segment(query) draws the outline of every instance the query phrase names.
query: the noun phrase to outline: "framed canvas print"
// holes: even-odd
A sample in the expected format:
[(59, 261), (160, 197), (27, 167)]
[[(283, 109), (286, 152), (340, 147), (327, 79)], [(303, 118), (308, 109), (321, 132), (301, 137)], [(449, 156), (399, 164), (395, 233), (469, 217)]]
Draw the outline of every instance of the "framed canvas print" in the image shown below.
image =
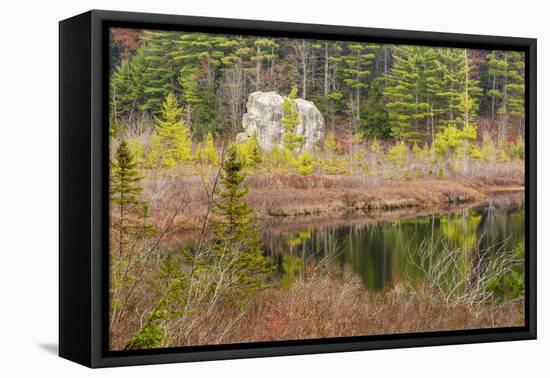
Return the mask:
[(92, 11), (60, 22), (60, 356), (91, 367), (98, 367), (528, 339), (536, 338), (536, 138), (536, 40), (532, 39), (101, 11)]

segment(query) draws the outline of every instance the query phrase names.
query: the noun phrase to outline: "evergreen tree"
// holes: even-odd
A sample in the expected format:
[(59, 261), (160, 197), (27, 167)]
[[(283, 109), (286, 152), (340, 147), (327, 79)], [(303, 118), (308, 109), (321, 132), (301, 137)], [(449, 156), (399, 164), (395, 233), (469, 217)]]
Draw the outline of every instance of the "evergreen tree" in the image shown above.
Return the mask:
[(160, 348), (166, 345), (170, 340), (166, 326), (169, 320), (186, 315), (190, 312), (182, 308), (182, 304), (187, 305), (187, 301), (184, 299), (185, 290), (189, 288), (189, 277), (182, 272), (183, 257), (184, 253), (174, 253), (166, 254), (161, 263), (157, 275), (155, 284), (161, 288), (161, 296), (151, 310), (146, 315), (138, 330), (126, 341), (126, 349), (130, 350), (135, 349)]
[(115, 72), (110, 76), (110, 127), (114, 133), (118, 128), (118, 121), (121, 116), (129, 113), (133, 101), (130, 95), (131, 75), (131, 62), (123, 59)]
[(182, 96), (184, 101), (186, 114), (186, 122), (191, 125), (201, 141), (211, 129), (215, 116), (216, 109), (215, 105), (216, 79), (219, 70), (223, 63), (225, 52), (231, 44), (229, 39), (224, 36), (200, 33), (182, 33), (175, 43), (176, 47), (171, 54), (174, 60), (179, 66), (179, 79), (182, 89)]
[(109, 304), (110, 324), (121, 319), (128, 308), (128, 299), (127, 294), (131, 287), (137, 280), (135, 273), (131, 268), (141, 257), (140, 252), (136, 247), (141, 241), (146, 239), (150, 234), (152, 227), (145, 222), (148, 212), (147, 203), (140, 200), (139, 195), (143, 192), (140, 183), (141, 178), (138, 172), (135, 161), (127, 142), (123, 140), (119, 144), (110, 163), (111, 167), (110, 178), (110, 202), (112, 206), (111, 213), (111, 242), (109, 272), (110, 279), (109, 284), (110, 300)]
[(200, 94), (199, 77), (199, 67), (193, 64), (185, 64), (180, 70), (180, 82), (182, 89), (182, 97), (185, 104), (186, 120), (190, 124), (192, 121), (192, 115), (194, 110), (202, 101)]
[(344, 96), (339, 69), (342, 64), (342, 52), (344, 49), (342, 42), (323, 41), (321, 48), (323, 53), (322, 61), (323, 69), (323, 76), (322, 80), (323, 86), (323, 92), (322, 101), (317, 104), (322, 113), (324, 114), (329, 123), (334, 124), (336, 120), (336, 115), (342, 111), (344, 106)]
[(402, 140), (413, 142), (420, 141), (432, 134), (434, 126), (433, 121), (433, 101), (428, 94), (427, 82), (429, 77), (433, 75), (436, 58), (432, 48), (417, 46), (396, 46), (394, 50), (394, 63), (387, 78), (387, 86), (384, 92), (388, 100), (387, 107), (392, 136)]
[(388, 100), (387, 106), (389, 122), (393, 136), (401, 140), (408, 140), (414, 142), (422, 139), (426, 136), (426, 132), (420, 128), (420, 122), (428, 118), (430, 114), (430, 104), (424, 100), (424, 76), (421, 68), (423, 47), (411, 46), (396, 46), (394, 50), (394, 64), (389, 73), (387, 79), (387, 86), (384, 93)]
[(361, 113), (363, 114), (361, 121), (361, 128), (367, 136), (376, 137), (384, 139), (388, 139), (391, 135), (391, 131), (388, 117), (388, 113), (386, 109), (386, 100), (384, 96), (384, 77), (378, 77), (371, 82), (366, 101), (364, 103), (361, 109)]
[(131, 121), (139, 114), (146, 100), (144, 89), (145, 89), (145, 83), (144, 74), (147, 68), (144, 55), (144, 49), (140, 48), (132, 59), (123, 59), (111, 76), (110, 83), (110, 105), (111, 127), (116, 131), (118, 128), (118, 120), (123, 119)]
[(285, 131), (283, 138), (284, 145), (287, 151), (294, 153), (300, 150), (304, 141), (304, 137), (296, 134), (296, 128), (301, 122), (301, 116), (296, 103), (297, 87), (293, 86), (289, 95), (283, 99), (282, 110), (283, 114), (281, 119), (281, 123)]
[(220, 266), (223, 266), (227, 273), (228, 286), (233, 289), (247, 290), (260, 287), (263, 281), (264, 276), (270, 269), (266, 257), (262, 254), (258, 230), (254, 225), (254, 211), (242, 198), (249, 192), (241, 186), (245, 178), (244, 171), (244, 164), (239, 158), (235, 146), (231, 146), (227, 153), (227, 158), (223, 164), (221, 179), (221, 189), (217, 190), (217, 196), (213, 210), (214, 217), (211, 223), (214, 245), (214, 257)]
[(142, 107), (142, 110), (148, 111), (155, 115), (161, 111), (161, 107), (163, 100), (169, 92), (177, 91), (176, 83), (177, 77), (176, 63), (170, 53), (175, 47), (175, 41), (180, 33), (167, 31), (151, 31), (147, 33), (144, 48), (144, 59), (147, 65), (146, 69), (143, 75), (145, 81), (144, 92), (146, 99)]
[(472, 67), (467, 49), (438, 49), (439, 55), (438, 69), (441, 75), (437, 85), (436, 96), (440, 99), (437, 104), (438, 110), (438, 114), (442, 114), (440, 124), (461, 127), (473, 120), (477, 109), (477, 99), (481, 93), (479, 86), (479, 81), (472, 79)]
[(131, 350), (136, 349), (141, 349), (162, 348), (167, 340), (167, 330), (163, 323), (168, 319), (168, 312), (166, 308), (166, 302), (165, 298), (160, 299), (154, 308), (147, 315), (145, 321), (138, 330), (127, 340), (125, 349)]
[(162, 105), (160, 117), (156, 118), (156, 128), (157, 134), (152, 136), (151, 141), (151, 157), (153, 160), (152, 165), (161, 164), (167, 167), (175, 167), (178, 163), (185, 162), (190, 162), (192, 158), (191, 150), (192, 146), (189, 130), (181, 117), (183, 109), (179, 107), (176, 96), (171, 91), (166, 97)]
[(475, 155), (471, 142), (475, 141), (477, 134), (476, 126), (474, 120), (476, 115), (477, 105), (475, 98), (479, 95), (480, 91), (477, 81), (471, 79), (470, 67), (468, 53), (466, 49), (450, 49), (452, 54), (456, 56), (454, 65), (446, 64), (445, 71), (447, 80), (452, 82), (448, 90), (450, 101), (449, 107), (450, 111), (449, 120), (444, 124), (448, 125), (436, 136), (436, 151), (448, 149), (452, 150), (458, 158), (462, 159), (463, 163), (463, 172), (467, 173), (468, 157)]
[(525, 63), (524, 53), (512, 51), (508, 53), (508, 62), (509, 64), (508, 77), (506, 85), (507, 105), (507, 109), (509, 116), (514, 117), (516, 122), (515, 124), (517, 133), (522, 133), (522, 127), (524, 126), (525, 118), (525, 105), (524, 101), (525, 97), (525, 81), (524, 77)]
[(344, 85), (349, 89), (350, 99), (350, 109), (352, 116), (352, 120), (356, 128), (361, 124), (361, 98), (362, 92), (368, 88), (368, 79), (371, 72), (369, 69), (375, 57), (373, 52), (377, 47), (376, 45), (355, 43), (348, 45), (349, 53), (340, 57), (342, 64), (341, 73)]
[(458, 104), (454, 108), (457, 110), (459, 122), (464, 130), (470, 127), (475, 127), (473, 123), (477, 108), (477, 104), (475, 99), (480, 93), (480, 89), (478, 86), (478, 82), (470, 78), (470, 65), (467, 50), (463, 50), (462, 54), (463, 56), (461, 70), (457, 73), (462, 79), (460, 83), (458, 100)]
[(128, 218), (144, 218), (147, 214), (148, 209), (146, 203), (139, 200), (139, 196), (143, 190), (139, 185), (141, 178), (138, 172), (135, 161), (126, 141), (121, 141), (117, 148), (111, 163), (110, 186), (110, 202), (115, 205), (118, 210), (118, 219), (115, 225), (117, 232), (118, 244), (117, 248), (119, 257), (125, 253), (126, 238), (138, 230), (141, 231), (145, 225), (132, 223)]
[(433, 82), (429, 83), (435, 94), (433, 105), (435, 112), (439, 118), (438, 126), (447, 125), (457, 125), (458, 109), (460, 98), (464, 85), (464, 70), (466, 66), (462, 53), (467, 51), (462, 49), (441, 48), (437, 48), (437, 61), (434, 63), (437, 68), (437, 74), (432, 77)]
[(503, 51), (496, 50), (488, 54), (488, 72), (491, 79), (491, 88), (487, 93), (491, 100), (491, 119), (498, 122), (498, 137), (499, 145), (505, 142), (508, 137), (509, 129), (509, 118), (514, 117), (517, 119), (516, 124), (520, 129), (524, 123), (524, 69), (525, 65), (523, 53), (519, 52)]
[(508, 65), (507, 58), (507, 53), (503, 51), (493, 51), (487, 55), (488, 63), (488, 73), (491, 83), (487, 94), (491, 99), (491, 107), (490, 114), (491, 120), (495, 121), (497, 114), (503, 95), (502, 91), (503, 87), (502, 83), (507, 71)]

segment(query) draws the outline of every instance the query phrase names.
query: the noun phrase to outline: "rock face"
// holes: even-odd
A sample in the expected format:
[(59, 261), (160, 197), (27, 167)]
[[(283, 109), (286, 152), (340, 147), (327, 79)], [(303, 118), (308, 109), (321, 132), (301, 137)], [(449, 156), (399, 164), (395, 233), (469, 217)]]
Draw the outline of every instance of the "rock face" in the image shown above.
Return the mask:
[[(283, 97), (275, 92), (255, 92), (250, 94), (246, 106), (248, 111), (243, 116), (242, 124), (244, 132), (237, 134), (237, 141), (245, 140), (256, 133), (260, 147), (265, 151), (270, 151), (274, 147), (282, 144), (285, 131), (281, 123)], [(297, 98), (296, 103), (301, 115), (301, 122), (296, 128), (296, 134), (304, 137), (304, 142), (299, 152), (312, 149), (314, 145), (324, 137), (324, 118), (313, 102)]]

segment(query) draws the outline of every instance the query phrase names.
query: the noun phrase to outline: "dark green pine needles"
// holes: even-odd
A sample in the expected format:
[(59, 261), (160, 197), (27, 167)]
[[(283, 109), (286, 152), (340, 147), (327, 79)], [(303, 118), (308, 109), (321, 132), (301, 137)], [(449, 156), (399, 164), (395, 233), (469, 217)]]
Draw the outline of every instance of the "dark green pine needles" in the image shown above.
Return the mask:
[(245, 164), (239, 159), (236, 149), (232, 145), (227, 154), (227, 158), (223, 166), (221, 180), (222, 188), (216, 191), (216, 201), (213, 210), (214, 218), (211, 223), (214, 242), (213, 246), (215, 258), (225, 263), (219, 264), (227, 270), (231, 287), (237, 289), (252, 289), (261, 286), (264, 276), (270, 269), (268, 262), (261, 250), (259, 230), (254, 226), (254, 216), (253, 209), (242, 199), (249, 191), (241, 187), (245, 178), (243, 170)]

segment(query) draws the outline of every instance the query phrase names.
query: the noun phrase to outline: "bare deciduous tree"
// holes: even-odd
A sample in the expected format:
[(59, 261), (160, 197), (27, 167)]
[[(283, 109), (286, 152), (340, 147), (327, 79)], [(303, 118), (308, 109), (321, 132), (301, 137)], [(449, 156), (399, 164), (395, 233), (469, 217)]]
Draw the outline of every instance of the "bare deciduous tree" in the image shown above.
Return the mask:
[(239, 120), (242, 116), (243, 106), (246, 94), (246, 84), (243, 69), (240, 63), (237, 63), (223, 75), (222, 82), (222, 96), (224, 105), (227, 106), (231, 121), (232, 134), (234, 135), (238, 132)]

